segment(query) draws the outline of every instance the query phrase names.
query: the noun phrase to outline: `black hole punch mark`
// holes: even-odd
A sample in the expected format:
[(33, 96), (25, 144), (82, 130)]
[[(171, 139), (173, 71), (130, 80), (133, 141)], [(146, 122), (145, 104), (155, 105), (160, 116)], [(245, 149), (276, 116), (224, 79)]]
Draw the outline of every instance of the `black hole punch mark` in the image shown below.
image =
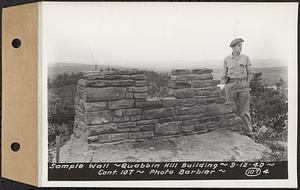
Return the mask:
[(16, 142), (15, 142), (11, 144), (11, 149), (15, 152), (19, 151), (20, 147), (20, 144)]
[(19, 48), (21, 45), (21, 40), (17, 39), (14, 39), (12, 42), (12, 46), (15, 48)]

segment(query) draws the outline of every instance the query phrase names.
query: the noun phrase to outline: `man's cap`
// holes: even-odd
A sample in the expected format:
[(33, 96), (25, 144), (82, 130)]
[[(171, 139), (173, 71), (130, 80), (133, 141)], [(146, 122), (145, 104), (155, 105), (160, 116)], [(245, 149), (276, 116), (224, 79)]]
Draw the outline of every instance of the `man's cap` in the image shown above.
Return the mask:
[(233, 40), (232, 40), (230, 44), (230, 47), (234, 47), (236, 45), (241, 42), (243, 42), (245, 41), (241, 38), (237, 38)]

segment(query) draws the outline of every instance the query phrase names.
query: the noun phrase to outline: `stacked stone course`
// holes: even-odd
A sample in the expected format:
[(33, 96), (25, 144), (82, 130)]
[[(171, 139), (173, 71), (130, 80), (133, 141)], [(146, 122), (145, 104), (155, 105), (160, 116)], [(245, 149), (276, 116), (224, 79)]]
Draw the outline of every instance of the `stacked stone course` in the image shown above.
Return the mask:
[(145, 72), (135, 69), (117, 70), (98, 72), (83, 72), (78, 82), (77, 91), (77, 95), (75, 99), (75, 119), (74, 134), (76, 137), (85, 139), (90, 143), (100, 143), (125, 140), (126, 139), (137, 139), (150, 138), (158, 136), (165, 136), (185, 134), (203, 133), (224, 127), (233, 128), (240, 127), (242, 124), (241, 119), (234, 114), (236, 108), (234, 103), (226, 102), (225, 95), (217, 86), (220, 82), (213, 79), (212, 70), (208, 69), (180, 70), (173, 70), (170, 75), (169, 86), (170, 90), (169, 97), (163, 98), (148, 98), (146, 77)]

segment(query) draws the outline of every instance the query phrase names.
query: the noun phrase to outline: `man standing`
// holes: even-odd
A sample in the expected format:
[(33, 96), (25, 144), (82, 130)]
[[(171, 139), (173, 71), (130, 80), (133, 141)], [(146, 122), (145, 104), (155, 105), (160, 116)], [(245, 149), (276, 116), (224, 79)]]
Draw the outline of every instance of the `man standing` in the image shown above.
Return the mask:
[(236, 38), (229, 44), (232, 49), (232, 54), (228, 56), (224, 59), (223, 70), (223, 78), (225, 81), (225, 89), (227, 100), (231, 102), (235, 102), (237, 106), (237, 115), (242, 119), (243, 123), (244, 134), (251, 138), (255, 138), (253, 136), (251, 119), (249, 111), (250, 104), (250, 100), (249, 85), (253, 73), (251, 69), (251, 64), (249, 58), (245, 55), (241, 54), (242, 47), (242, 43), (244, 40), (240, 38)]

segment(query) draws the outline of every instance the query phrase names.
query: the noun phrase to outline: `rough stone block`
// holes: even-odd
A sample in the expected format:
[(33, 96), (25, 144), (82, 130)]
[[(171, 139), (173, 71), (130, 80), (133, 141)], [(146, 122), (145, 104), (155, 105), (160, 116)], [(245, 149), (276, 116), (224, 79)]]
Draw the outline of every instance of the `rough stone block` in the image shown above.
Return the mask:
[(98, 136), (96, 135), (97, 136), (93, 136), (87, 137), (88, 144), (89, 143), (99, 142), (98, 141)]
[(75, 109), (75, 113), (76, 117), (85, 122), (85, 116), (83, 112), (81, 110)]
[(181, 126), (192, 125), (200, 124), (199, 123), (199, 119), (197, 118), (198, 119), (194, 119), (182, 121), (180, 123)]
[(78, 99), (78, 101), (84, 98), (85, 98), (85, 92), (83, 88), (78, 88), (81, 86), (77, 85), (77, 89), (76, 96)]
[(116, 75), (105, 74), (105, 79), (109, 80), (124, 79), (129, 79), (129, 75), (120, 75), (116, 74)]
[(210, 121), (210, 117), (202, 117), (200, 118), (199, 119), (199, 123), (201, 123), (202, 124)]
[(193, 89), (197, 92), (202, 91), (213, 91), (221, 93), (223, 91), (217, 86), (206, 86), (208, 87), (195, 88)]
[(78, 85), (86, 87), (107, 87), (112, 85), (112, 82), (107, 80), (93, 80), (79, 79), (78, 81)]
[(84, 91), (85, 88), (79, 85), (77, 85), (76, 89), (77, 87), (77, 92), (80, 91)]
[(172, 97), (166, 97), (168, 98), (163, 98), (162, 101), (163, 107), (170, 107), (177, 106), (181, 106), (182, 102), (182, 101), (183, 100)]
[(147, 81), (145, 80), (137, 81), (139, 80), (135, 81), (135, 85), (138, 87), (142, 87), (147, 86)]
[(159, 118), (158, 121), (160, 123), (170, 122), (173, 121), (173, 117), (167, 117), (165, 118)]
[(162, 103), (160, 99), (147, 99), (145, 100), (136, 100), (135, 105), (138, 108), (154, 108), (161, 107), (162, 105)]
[(73, 130), (77, 129), (76, 130), (78, 129), (79, 130), (84, 130), (86, 127), (85, 123), (76, 116), (75, 115), (74, 124)]
[(191, 113), (190, 109), (187, 107), (176, 107), (175, 110), (175, 114), (176, 116), (185, 115), (190, 115)]
[(121, 110), (115, 110), (114, 113), (115, 116), (121, 117), (125, 115), (125, 110), (123, 109), (119, 109)]
[(182, 106), (192, 106), (196, 105), (196, 99), (183, 99), (182, 102)]
[(218, 122), (212, 121), (208, 122), (203, 124), (205, 124), (208, 131), (212, 131), (218, 128)]
[(154, 135), (153, 131), (146, 131), (148, 132), (143, 132), (133, 133), (129, 133), (129, 137), (130, 139), (143, 138), (153, 137)]
[(131, 128), (136, 127), (136, 122), (128, 122), (124, 123), (118, 123), (118, 128)]
[(155, 109), (149, 110), (145, 110), (143, 113), (143, 119), (154, 119), (161, 118), (170, 117), (174, 116), (174, 109), (170, 107), (168, 108)]
[(230, 118), (232, 118), (239, 117), (235, 114), (237, 113), (232, 113), (230, 114), (226, 114), (221, 116), (225, 119)]
[(105, 124), (101, 125), (91, 126), (87, 127), (88, 136), (92, 136), (102, 134), (108, 133), (112, 133), (117, 132), (117, 124), (113, 123), (109, 123), (111, 124)]
[(150, 120), (145, 120), (137, 121), (137, 125), (139, 126), (144, 125), (154, 125), (158, 123), (158, 120), (157, 119), (154, 119)]
[(134, 98), (137, 99), (146, 99), (148, 97), (148, 93), (134, 93)]
[(108, 104), (108, 108), (113, 110), (117, 109), (128, 108), (133, 108), (134, 106), (134, 100), (132, 99), (124, 99), (122, 100), (109, 101)]
[(214, 98), (223, 97), (223, 95), (217, 95), (219, 96), (212, 95), (209, 95), (205, 96), (194, 96), (195, 99), (203, 99), (201, 100), (205, 99)]
[(137, 121), (141, 120), (141, 115), (137, 115), (129, 117), (131, 118), (131, 121)]
[(196, 115), (184, 115), (176, 116), (174, 117), (174, 121), (181, 121), (190, 120), (196, 119), (200, 120), (198, 119), (203, 117), (203, 115), (202, 114), (198, 114)]
[[(106, 75), (114, 75), (119, 74), (117, 70), (115, 69), (109, 69), (111, 70), (107, 70), (100, 72), (103, 73)], [(99, 72), (99, 71), (98, 70), (98, 72)]]
[(215, 120), (217, 121), (210, 120), (213, 122), (217, 122), (218, 123), (217, 127), (219, 128), (223, 128), (227, 126), (228, 127), (232, 125), (226, 125), (226, 121), (222, 119), (218, 120), (219, 121)]
[(218, 115), (216, 116), (210, 116), (209, 119), (211, 121), (219, 121), (223, 119), (223, 115)]
[(194, 125), (188, 125), (184, 126), (179, 127), (181, 128), (181, 132), (184, 133), (190, 133), (195, 132), (195, 128)]
[(175, 81), (188, 81), (203, 80), (208, 80), (213, 79), (213, 75), (210, 73), (206, 74), (200, 74), (202, 75), (197, 74), (183, 75), (177, 75), (179, 76), (172, 75), (170, 76), (170, 80)]
[(195, 131), (200, 132), (207, 132), (207, 129), (205, 124), (200, 124), (193, 126), (195, 127)]
[(216, 98), (207, 98), (206, 103), (207, 105), (212, 104), (214, 104), (216, 102)]
[(219, 80), (212, 80), (212, 86), (216, 86), (219, 85), (221, 81)]
[(211, 69), (203, 68), (205, 69), (193, 69), (192, 72), (194, 74), (206, 74), (211, 73), (214, 71)]
[(134, 84), (134, 80), (115, 80), (117, 81), (112, 81), (112, 86), (123, 87), (133, 86)]
[(200, 105), (207, 105), (215, 103), (216, 99), (217, 98), (202, 98), (200, 99), (196, 99), (197, 101), (197, 103), (195, 104)]
[(169, 87), (175, 89), (180, 89), (191, 88), (191, 84), (187, 81), (169, 81)]
[(76, 117), (75, 116), (74, 127), (79, 129), (83, 131), (86, 129), (86, 125), (83, 121)]
[(144, 93), (148, 91), (148, 88), (146, 87), (129, 87), (128, 90), (128, 92), (139, 93)]
[(185, 75), (193, 73), (190, 71), (192, 70), (184, 69), (175, 69), (177, 70), (172, 70), (171, 73), (173, 75)]
[(126, 99), (133, 99), (134, 98), (133, 93), (127, 93), (126, 95)]
[(226, 103), (227, 100), (226, 97), (218, 97), (217, 99), (216, 97), (215, 103), (219, 104), (223, 104)]
[(130, 121), (130, 117), (128, 116), (124, 116), (122, 117), (113, 117), (113, 122), (119, 123), (123, 122), (127, 122)]
[(84, 102), (86, 103), (82, 103), (83, 109), (83, 111), (90, 112), (95, 111), (99, 111), (107, 109), (107, 102)]
[(140, 131), (154, 131), (155, 129), (155, 124), (150, 124), (148, 125), (143, 125), (139, 126)]
[(193, 98), (194, 94), (194, 90), (192, 89), (175, 89), (177, 90), (171, 89), (169, 92), (171, 96), (175, 96), (175, 97), (180, 99), (189, 98)]
[(86, 112), (85, 115), (85, 123), (88, 125), (92, 125), (103, 124), (108, 123), (112, 121), (112, 115), (110, 111), (105, 110), (105, 111), (90, 112)]
[(132, 116), (133, 115), (139, 115), (143, 112), (142, 111), (141, 109), (126, 109), (126, 115)]
[(195, 106), (191, 106), (193, 107), (176, 107), (175, 110), (175, 114), (176, 116), (185, 115), (192, 115), (201, 114), (205, 112), (205, 107)]
[(81, 72), (80, 74), (80, 78), (92, 80), (100, 79), (104, 79), (105, 77), (104, 73), (103, 72), (95, 71), (87, 71), (85, 72)]
[(83, 113), (84, 112), (83, 108), (83, 104), (75, 104), (74, 107), (75, 110), (78, 110)]
[(194, 95), (197, 96), (218, 96), (222, 95), (222, 93), (219, 89), (219, 91), (212, 91), (208, 90), (206, 91), (202, 90), (196, 91), (198, 90), (194, 91)]
[(117, 129), (117, 132), (138, 132), (141, 130), (139, 128), (135, 127), (133, 128), (121, 128)]
[(98, 136), (98, 140), (101, 144), (103, 142), (107, 142), (118, 141), (128, 139), (128, 133), (114, 133), (112, 134), (106, 134), (100, 135)]
[(86, 102), (97, 102), (109, 100), (114, 100), (123, 99), (125, 96), (126, 92), (126, 88), (110, 87), (106, 87), (108, 88), (86, 88), (85, 91), (83, 98)]
[(84, 138), (83, 134), (82, 136), (82, 131), (79, 129), (74, 127), (73, 130), (73, 135), (77, 138)]
[(136, 80), (146, 80), (147, 79), (145, 75), (146, 74), (133, 74), (135, 75), (131, 75), (130, 78)]
[(180, 127), (179, 127), (177, 122), (168, 122), (170, 123), (166, 123), (158, 124), (155, 128), (155, 134), (160, 135), (170, 135), (179, 134), (180, 132)]

